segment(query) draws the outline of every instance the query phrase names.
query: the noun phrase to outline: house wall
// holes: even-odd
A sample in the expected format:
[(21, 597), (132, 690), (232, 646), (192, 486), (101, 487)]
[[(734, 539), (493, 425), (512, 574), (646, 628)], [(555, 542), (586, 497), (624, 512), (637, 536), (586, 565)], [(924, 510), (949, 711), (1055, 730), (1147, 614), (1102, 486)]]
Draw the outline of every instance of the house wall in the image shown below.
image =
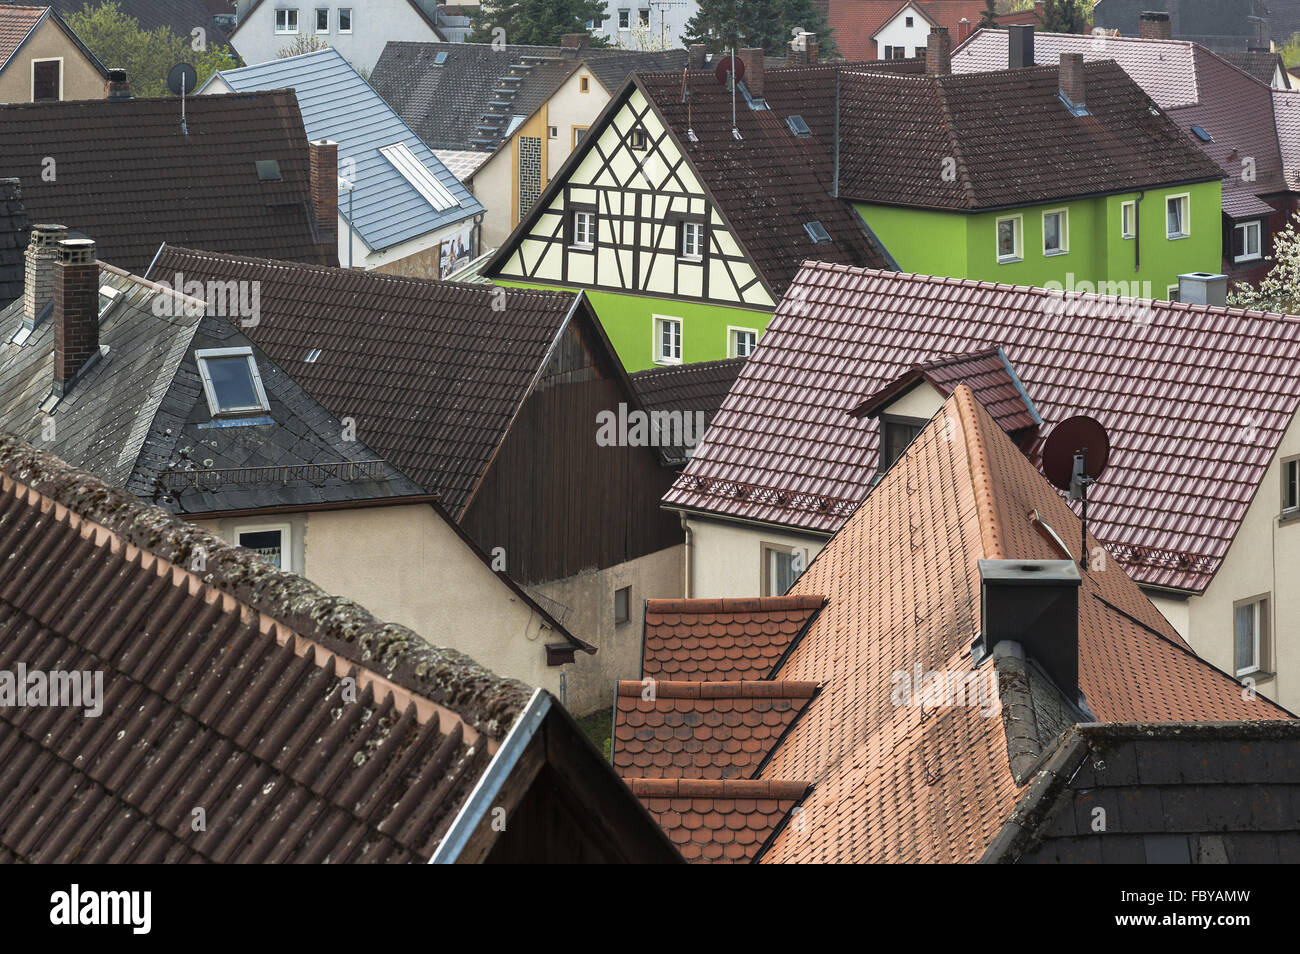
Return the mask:
[(62, 58), (63, 99), (68, 101), (102, 99), (105, 95), (105, 79), (67, 35), (54, 21), (48, 20), (41, 25), (0, 73), (0, 103), (26, 103), (32, 101), (32, 61), (37, 60)]
[(791, 531), (726, 520), (712, 519), (688, 514), (690, 579), (689, 596), (693, 598), (752, 598), (757, 595), (781, 595), (765, 594), (763, 586), (763, 549), (765, 545), (803, 551), (806, 568), (829, 540), (829, 536)]
[(513, 136), (509, 143), (481, 165), (465, 183), (484, 207), (481, 236), (484, 249), (497, 248), (504, 242), (517, 223), (514, 210), (515, 174), (517, 159), (517, 141)]
[[(605, 37), (612, 45), (623, 48), (647, 51), (682, 48), (686, 24), (698, 11), (697, 0), (610, 0), (606, 5), (606, 20), (591, 30), (594, 34)], [(628, 29), (619, 29), (619, 10), (628, 10)], [(649, 11), (649, 26), (641, 26), (639, 16), (641, 10)]]
[[(470, 223), (471, 258), (477, 255), (477, 245), (473, 245), (475, 233), (471, 219), (465, 219), (381, 251), (370, 251), (340, 215), (338, 225), (340, 267), (349, 268), (349, 244), (352, 252), (352, 267), (414, 277), (440, 279), (439, 269), (442, 241), (459, 235), (466, 225)], [(345, 193), (340, 196), (340, 204), (345, 205), (347, 197)]]
[[(369, 75), (388, 40), (433, 42), (441, 38), (407, 0), (347, 0), (341, 4), (333, 0), (266, 0), (239, 22), (231, 41), (247, 66), (277, 59), (280, 51), (300, 37), (315, 38), (336, 49), (359, 71)], [(299, 11), (298, 34), (276, 34), (274, 10), (278, 7), (295, 8)], [(351, 34), (340, 34), (337, 29), (339, 8), (350, 8), (353, 12), (353, 25)], [(315, 9), (330, 8), (329, 33), (315, 33)]]
[[(885, 48), (905, 47), (905, 58), (916, 58), (918, 48), (923, 50), (926, 46), (931, 25), (914, 6), (908, 5), (878, 31), (875, 46), (875, 58), (879, 60), (886, 59)], [(906, 23), (908, 17), (912, 17), (913, 25), (909, 27)]]

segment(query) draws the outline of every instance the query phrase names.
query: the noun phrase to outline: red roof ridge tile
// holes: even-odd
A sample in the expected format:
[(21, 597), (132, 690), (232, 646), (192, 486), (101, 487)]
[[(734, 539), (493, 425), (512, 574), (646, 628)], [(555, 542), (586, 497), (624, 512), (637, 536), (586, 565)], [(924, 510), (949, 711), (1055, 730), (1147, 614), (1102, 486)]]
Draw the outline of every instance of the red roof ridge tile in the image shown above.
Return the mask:
[(635, 795), (654, 797), (689, 797), (801, 799), (810, 787), (807, 783), (798, 781), (758, 779), (675, 779), (630, 778), (625, 780)]
[(617, 695), (624, 697), (639, 696), (652, 685), (655, 698), (698, 699), (742, 698), (751, 699), (774, 698), (811, 698), (821, 686), (817, 681), (783, 680), (742, 680), (696, 681), (647, 679), (643, 680), (620, 680), (617, 685)]
[(694, 615), (699, 614), (767, 612), (790, 610), (817, 609), (825, 603), (825, 597), (816, 595), (788, 595), (756, 598), (726, 598), (650, 599), (646, 601), (646, 613)]

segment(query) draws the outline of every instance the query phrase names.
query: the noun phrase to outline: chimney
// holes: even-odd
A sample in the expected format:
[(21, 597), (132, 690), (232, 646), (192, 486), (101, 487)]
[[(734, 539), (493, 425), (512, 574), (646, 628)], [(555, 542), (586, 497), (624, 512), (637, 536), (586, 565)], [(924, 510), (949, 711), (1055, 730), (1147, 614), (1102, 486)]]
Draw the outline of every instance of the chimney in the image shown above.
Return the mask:
[(1081, 575), (1073, 560), (996, 560), (980, 559), (979, 564), (981, 579), (981, 631), (985, 653), (992, 655), (999, 643), (1010, 641), (1018, 644), (1072, 702), (1078, 698), (1078, 658), (1079, 654), (1078, 605)]
[(804, 62), (808, 65), (816, 65), (819, 61), (819, 43), (816, 35), (811, 33), (805, 33), (803, 38), (805, 43), (804, 56)]
[(688, 68), (691, 70), (702, 70), (706, 67), (707, 47), (705, 44), (690, 44), (688, 51)]
[(326, 139), (309, 142), (309, 169), (311, 197), (315, 223), (318, 230), (328, 235), (331, 243), (337, 243), (338, 215), (338, 146), (336, 142)]
[(1060, 57), (1059, 70), (1059, 92), (1072, 106), (1082, 109), (1086, 106), (1086, 84), (1084, 70), (1083, 53), (1062, 53)]
[(24, 309), (23, 326), (29, 330), (34, 329), (39, 312), (54, 298), (53, 275), (53, 265), (58, 255), (58, 244), (67, 236), (66, 226), (49, 224), (36, 224), (31, 227), (30, 241), (25, 254), (24, 299)]
[(1046, 17), (1046, 0), (1034, 0), (1033, 9), (1035, 17), (1040, 23), (1044, 21)]
[(967, 18), (963, 17), (959, 22), (957, 26), (957, 43), (959, 45), (971, 36), (974, 31), (974, 24)]
[(570, 49), (577, 50), (586, 49), (589, 45), (591, 37), (589, 33), (569, 33), (561, 35), (561, 47), (565, 49)]
[(63, 239), (57, 246), (58, 256), (53, 266), (54, 375), (55, 390), (62, 396), (77, 374), (99, 350), (99, 310), (98, 305), (99, 273), (94, 242), (89, 239)]
[(1020, 69), (1034, 66), (1034, 27), (1030, 25), (1009, 25), (1008, 30), (1008, 68), (1013, 69)]
[(1178, 300), (1184, 303), (1226, 307), (1228, 275), (1203, 272), (1195, 272), (1178, 275)]
[(763, 48), (743, 48), (738, 51), (738, 55), (744, 67), (744, 75), (743, 80), (752, 98), (764, 98), (764, 68), (765, 54)]
[(1161, 11), (1144, 11), (1140, 13), (1138, 37), (1142, 38), (1168, 40), (1172, 38), (1171, 22), (1169, 13)]
[(133, 99), (125, 68), (108, 69), (108, 77), (105, 88), (105, 99), (113, 102), (128, 101)]
[(928, 36), (925, 58), (926, 71), (928, 75), (937, 76), (949, 75), (951, 71), (951, 47), (949, 34), (946, 27), (934, 27)]

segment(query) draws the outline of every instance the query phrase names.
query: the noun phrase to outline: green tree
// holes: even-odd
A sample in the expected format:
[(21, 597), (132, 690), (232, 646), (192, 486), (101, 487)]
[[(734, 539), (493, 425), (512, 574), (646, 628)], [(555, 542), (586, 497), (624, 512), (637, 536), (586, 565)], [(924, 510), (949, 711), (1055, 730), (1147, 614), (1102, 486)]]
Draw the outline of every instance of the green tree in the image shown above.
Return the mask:
[(1079, 0), (1045, 0), (1043, 12), (1043, 31), (1059, 33), (1088, 33), (1088, 16)]
[(1297, 232), (1297, 226), (1300, 222), (1300, 213), (1296, 213), (1283, 231), (1274, 236), (1272, 253), (1265, 260), (1275, 263), (1258, 287), (1240, 282), (1228, 296), (1227, 303), (1232, 306), (1295, 315), (1300, 314), (1300, 236)]
[(1289, 41), (1280, 51), (1283, 58), (1284, 64), (1288, 70), (1300, 66), (1300, 32), (1292, 35)]
[[(606, 0), (484, 0), (470, 20), (473, 30), (469, 38), (470, 42), (554, 46), (559, 45), (562, 35), (588, 32), (587, 23), (605, 19)], [(592, 36), (592, 46), (605, 46), (604, 38)]]
[(731, 48), (762, 48), (770, 55), (785, 55), (788, 44), (799, 31), (816, 34), (820, 57), (834, 56), (837, 52), (830, 27), (813, 0), (700, 0), (698, 11), (687, 23), (683, 42), (687, 44), (703, 43), (715, 54)]
[(200, 85), (215, 71), (234, 68), (239, 64), (227, 46), (207, 42), (205, 34), (183, 38), (163, 26), (150, 31), (143, 30), (135, 19), (124, 14), (117, 2), (106, 2), (94, 8), (86, 8), (66, 18), (73, 31), (106, 67), (125, 69), (133, 94), (138, 97), (153, 97), (170, 95), (166, 82), (169, 71), (178, 63), (187, 62), (195, 67)]
[(995, 29), (999, 28), (995, 0), (985, 0), (985, 8), (981, 15), (981, 19), (978, 25), (979, 28)]

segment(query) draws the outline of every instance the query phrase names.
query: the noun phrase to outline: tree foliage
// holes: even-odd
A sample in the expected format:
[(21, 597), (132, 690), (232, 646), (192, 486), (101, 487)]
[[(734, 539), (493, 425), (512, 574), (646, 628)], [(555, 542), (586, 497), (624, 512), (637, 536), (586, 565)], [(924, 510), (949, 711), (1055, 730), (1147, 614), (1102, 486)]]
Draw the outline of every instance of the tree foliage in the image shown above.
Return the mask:
[(1043, 20), (1042, 30), (1046, 32), (1065, 33), (1087, 33), (1089, 26), (1089, 17), (1081, 0), (1045, 0), (1042, 16)]
[(997, 12), (995, 0), (985, 0), (985, 8), (981, 15), (981, 19), (978, 25), (979, 28), (995, 29), (999, 28), (999, 24), (997, 20)]
[(202, 84), (215, 71), (236, 68), (239, 64), (227, 46), (209, 42), (201, 27), (198, 36), (182, 37), (163, 27), (148, 31), (142, 29), (135, 19), (123, 13), (117, 2), (106, 2), (92, 8), (88, 7), (65, 17), (72, 30), (106, 67), (125, 69), (134, 97), (153, 97), (170, 95), (166, 81), (171, 68), (182, 61), (193, 65), (198, 75), (198, 83)]
[(813, 0), (700, 0), (698, 11), (688, 22), (683, 40), (686, 44), (703, 43), (714, 53), (733, 48), (763, 48), (768, 55), (785, 55), (788, 44), (799, 31), (816, 34), (820, 58), (834, 55), (836, 51), (833, 37), (825, 16), (819, 10)]
[(1233, 306), (1294, 315), (1300, 314), (1300, 234), (1296, 231), (1300, 222), (1300, 213), (1296, 213), (1283, 231), (1274, 236), (1272, 253), (1265, 260), (1275, 263), (1257, 288), (1249, 283), (1239, 283), (1228, 297), (1228, 304)]
[[(468, 39), (472, 42), (523, 45), (558, 46), (564, 34), (589, 33), (587, 23), (605, 20), (606, 0), (484, 0), (471, 18), (472, 32)], [(591, 46), (606, 45), (603, 38), (592, 36)]]
[(284, 47), (278, 51), (277, 58), (288, 58), (313, 52), (328, 48), (328, 43), (315, 35), (300, 34)]

